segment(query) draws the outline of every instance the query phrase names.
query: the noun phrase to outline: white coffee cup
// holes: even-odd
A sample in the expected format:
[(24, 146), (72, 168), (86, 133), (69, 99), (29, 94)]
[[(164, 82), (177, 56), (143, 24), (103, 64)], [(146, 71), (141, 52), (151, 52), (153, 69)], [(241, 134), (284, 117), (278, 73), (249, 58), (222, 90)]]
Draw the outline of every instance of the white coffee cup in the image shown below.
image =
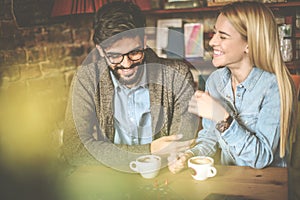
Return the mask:
[(188, 167), (191, 171), (191, 173), (192, 177), (196, 180), (205, 180), (209, 177), (213, 177), (217, 174), (217, 170), (216, 169), (213, 165), (214, 165), (214, 161), (213, 158), (205, 156), (197, 156), (190, 158), (188, 161)]
[(159, 156), (153, 155), (144, 155), (146, 156), (141, 156), (136, 159), (135, 161), (131, 161), (129, 166), (133, 171), (138, 172), (140, 173), (142, 177), (149, 179), (156, 177), (158, 175), (161, 165), (161, 159)]

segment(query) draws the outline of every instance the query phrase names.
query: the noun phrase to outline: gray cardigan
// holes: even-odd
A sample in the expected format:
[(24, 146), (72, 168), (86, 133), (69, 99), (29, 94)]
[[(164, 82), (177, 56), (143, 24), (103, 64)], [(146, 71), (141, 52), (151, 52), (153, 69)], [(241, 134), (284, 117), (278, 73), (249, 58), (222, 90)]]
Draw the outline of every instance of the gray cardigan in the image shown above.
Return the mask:
[[(74, 77), (71, 85), (65, 120), (63, 147), (64, 155), (68, 162), (73, 165), (96, 164), (104, 164), (113, 168), (124, 171), (128, 170), (128, 163), (139, 155), (150, 154), (150, 144), (142, 145), (126, 145), (114, 144), (114, 129), (113, 104), (114, 88), (106, 62), (102, 59), (97, 59), (97, 61), (80, 67)], [(164, 136), (182, 133), (184, 136), (183, 140), (195, 138), (199, 123), (199, 118), (187, 112), (188, 103), (194, 92), (194, 82), (188, 64), (180, 60), (175, 60), (160, 58), (151, 49), (147, 49), (145, 53), (148, 85), (150, 96), (150, 102), (153, 136), (153, 140)]]

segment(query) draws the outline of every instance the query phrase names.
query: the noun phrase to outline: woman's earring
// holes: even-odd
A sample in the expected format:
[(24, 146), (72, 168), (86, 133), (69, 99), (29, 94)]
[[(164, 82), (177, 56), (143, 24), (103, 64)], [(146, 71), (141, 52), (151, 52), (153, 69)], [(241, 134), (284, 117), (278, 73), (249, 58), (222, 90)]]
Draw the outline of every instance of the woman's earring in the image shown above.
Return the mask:
[(245, 50), (244, 53), (248, 54), (248, 45), (247, 45)]

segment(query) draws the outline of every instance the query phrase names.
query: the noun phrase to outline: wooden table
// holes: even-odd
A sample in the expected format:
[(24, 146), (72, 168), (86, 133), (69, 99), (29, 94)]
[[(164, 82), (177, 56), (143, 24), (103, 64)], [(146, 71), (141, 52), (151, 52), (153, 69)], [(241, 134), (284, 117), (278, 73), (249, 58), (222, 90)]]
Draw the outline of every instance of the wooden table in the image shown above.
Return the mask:
[(149, 199), (194, 199), (217, 200), (255, 200), (259, 199), (270, 200), (283, 200), (287, 199), (288, 189), (287, 168), (273, 168), (271, 167), (259, 170), (253, 169), (248, 167), (230, 166), (217, 166), (216, 167), (218, 171), (217, 175), (204, 181), (195, 181), (190, 175), (189, 169), (175, 175), (169, 172), (167, 168), (161, 170), (158, 176), (153, 179), (144, 179), (138, 174), (121, 172), (102, 166), (84, 166), (77, 169), (66, 179), (65, 184), (67, 198), (74, 200), (81, 199), (85, 200), (116, 199), (140, 199), (144, 200)]

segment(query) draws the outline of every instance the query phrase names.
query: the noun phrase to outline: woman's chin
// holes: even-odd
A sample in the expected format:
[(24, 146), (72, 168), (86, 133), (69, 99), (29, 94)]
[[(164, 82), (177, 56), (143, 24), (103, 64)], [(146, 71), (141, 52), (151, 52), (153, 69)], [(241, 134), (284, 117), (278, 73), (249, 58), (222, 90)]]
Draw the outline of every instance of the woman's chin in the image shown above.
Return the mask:
[(213, 60), (212, 63), (216, 68), (223, 67), (225, 65), (223, 63), (217, 62)]

